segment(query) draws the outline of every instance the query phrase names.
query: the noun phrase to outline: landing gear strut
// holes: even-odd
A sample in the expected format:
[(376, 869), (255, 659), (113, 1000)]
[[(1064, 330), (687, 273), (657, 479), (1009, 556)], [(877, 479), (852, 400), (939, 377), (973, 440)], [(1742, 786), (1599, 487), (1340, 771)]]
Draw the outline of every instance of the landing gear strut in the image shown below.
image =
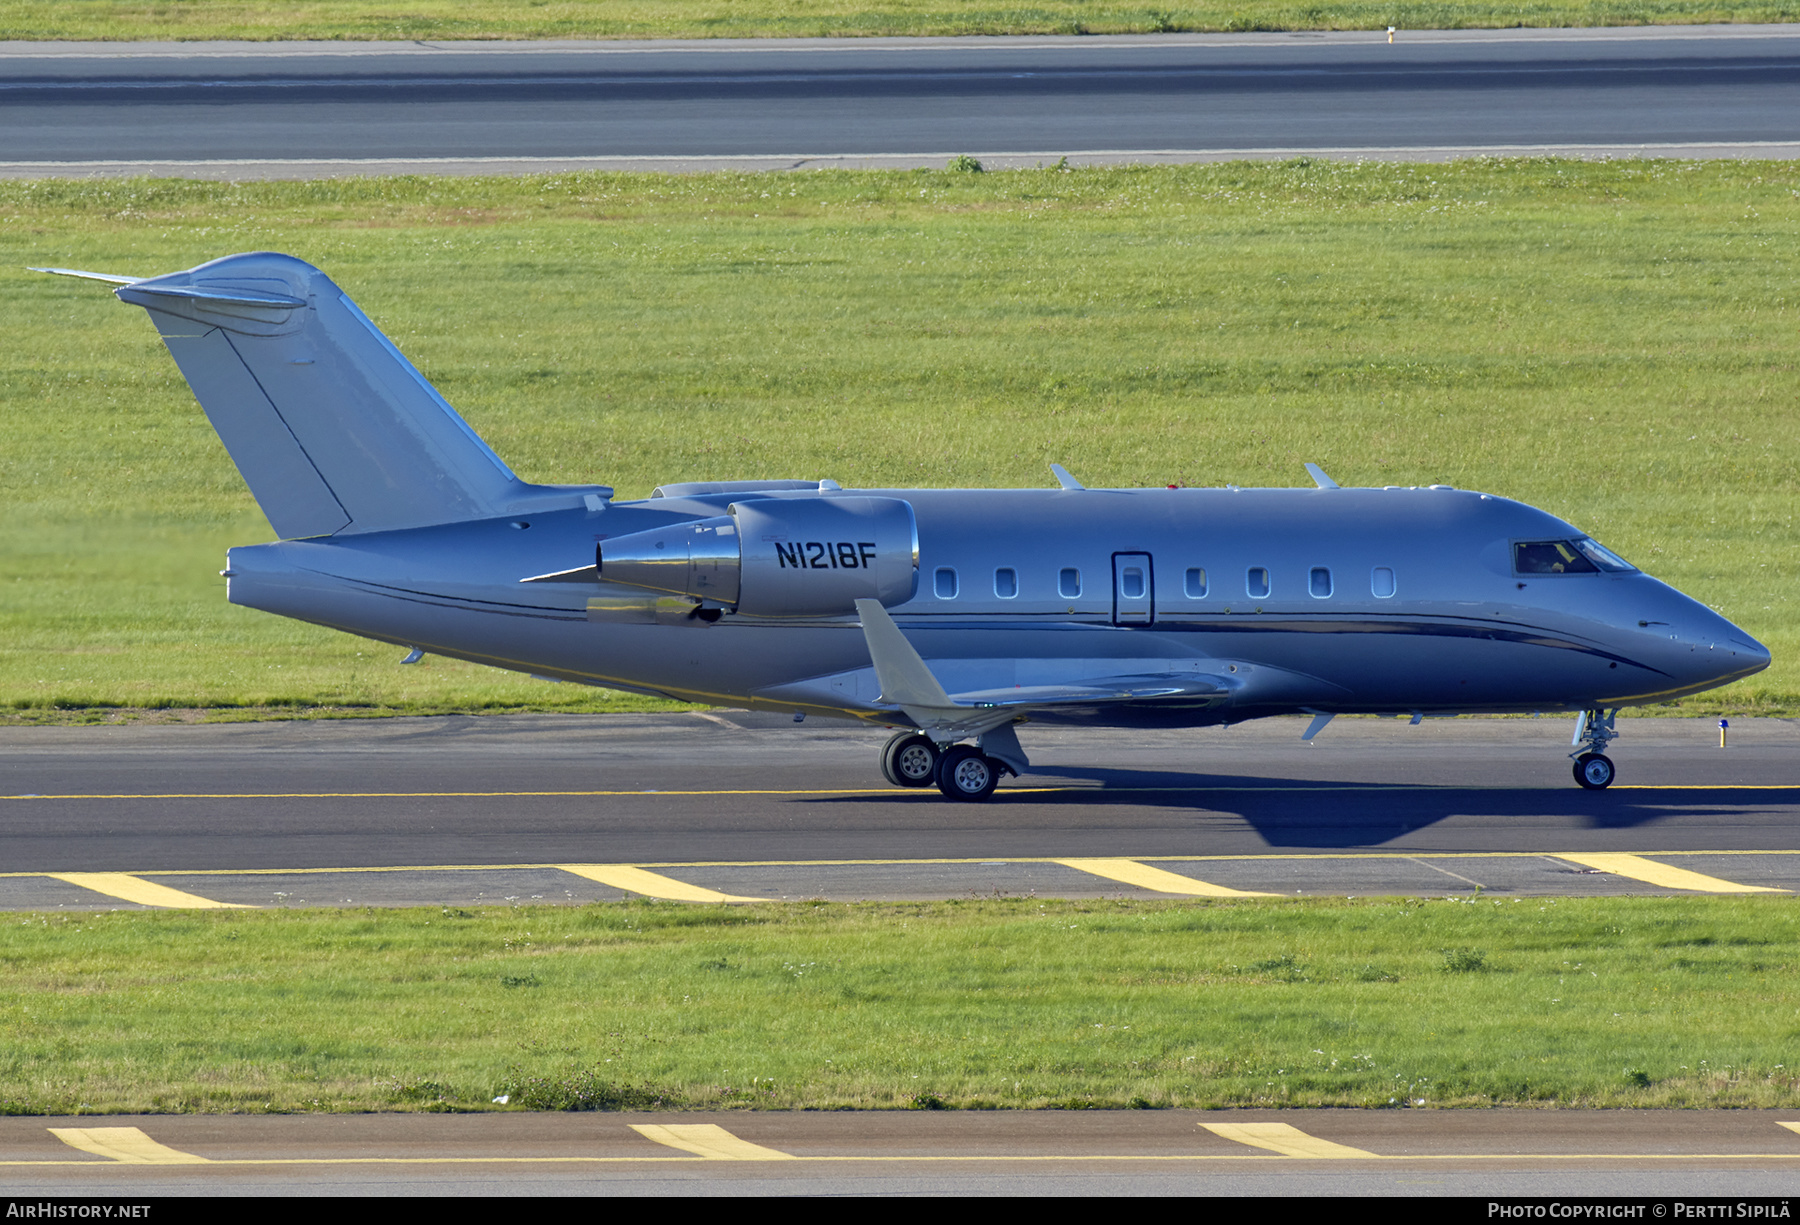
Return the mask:
[(1617, 735), (1613, 722), (1617, 712), (1595, 708), (1580, 713), (1572, 742), (1578, 749), (1572, 755), (1574, 780), (1583, 788), (1589, 790), (1605, 790), (1615, 779), (1615, 766), (1603, 751)]

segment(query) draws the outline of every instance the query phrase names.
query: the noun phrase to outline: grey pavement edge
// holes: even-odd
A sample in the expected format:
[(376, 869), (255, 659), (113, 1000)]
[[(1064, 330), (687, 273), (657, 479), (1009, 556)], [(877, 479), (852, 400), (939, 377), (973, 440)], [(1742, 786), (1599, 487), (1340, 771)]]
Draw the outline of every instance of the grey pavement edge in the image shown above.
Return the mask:
[[(976, 150), (913, 154), (803, 154), (720, 156), (409, 158), (24, 161), (0, 162), (0, 178), (31, 179), (51, 177), (94, 178), (169, 177), (216, 181), (292, 181), (365, 176), (414, 175), (482, 176), (594, 171), (694, 174), (726, 170), (743, 172), (942, 169), (955, 156), (972, 156), (988, 170), (1037, 169), (1058, 160), (1042, 153)], [(1800, 141), (1707, 141), (1624, 144), (1523, 144), (1519, 145), (1288, 147), (1201, 150), (1079, 150), (1058, 156), (1072, 167), (1201, 164), (1234, 161), (1283, 161), (1301, 157), (1332, 161), (1447, 162), (1482, 157), (1548, 156), (1591, 161), (1659, 158), (1705, 160), (1789, 160), (1800, 158)]]
[[(1387, 43), (1384, 30), (1117, 35), (718, 39), (403, 40), (180, 41), (150, 42), (0, 40), (0, 57), (135, 58), (184, 59), (245, 56), (349, 58), (398, 54), (425, 57), (457, 53), (493, 55), (586, 53), (595, 55), (650, 52), (783, 52), (817, 50), (872, 51), (931, 49), (991, 51), (997, 49), (1056, 47), (1280, 46), (1301, 43), (1356, 45)], [(1800, 38), (1800, 23), (1722, 24), (1480, 29), (1404, 29), (1396, 32), (1398, 42), (1475, 44), (1589, 42), (1609, 43), (1684, 40), (1733, 41)]]

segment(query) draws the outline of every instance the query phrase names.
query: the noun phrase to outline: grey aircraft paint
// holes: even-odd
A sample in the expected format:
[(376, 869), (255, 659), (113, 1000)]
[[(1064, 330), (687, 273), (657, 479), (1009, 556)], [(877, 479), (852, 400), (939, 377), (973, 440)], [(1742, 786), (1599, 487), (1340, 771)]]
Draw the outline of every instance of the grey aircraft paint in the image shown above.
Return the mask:
[(1577, 712), (1575, 779), (1593, 790), (1613, 781), (1605, 754), (1617, 708), (1700, 692), (1766, 668), (1769, 652), (1728, 620), (1600, 549), (1569, 523), (1504, 497), (1445, 488), (1341, 488), (1313, 466), (1313, 489), (1086, 489), (1058, 467), (1058, 488), (1019, 490), (843, 490), (830, 480), (668, 484), (643, 501), (616, 502), (607, 486), (543, 486), (520, 481), (323, 272), (288, 256), (255, 252), (153, 279), (51, 270), (113, 282), (120, 299), (145, 307), (281, 541), (230, 549), (226, 572), (231, 602), (424, 651), (558, 679), (697, 701), (854, 719), (903, 728), (881, 756), (889, 780), (983, 799), (1003, 774), (1029, 768), (1014, 727), (1027, 719), (1195, 726), (1297, 712), (1315, 715), (1309, 737), (1335, 714), (1437, 715), (1555, 710)]

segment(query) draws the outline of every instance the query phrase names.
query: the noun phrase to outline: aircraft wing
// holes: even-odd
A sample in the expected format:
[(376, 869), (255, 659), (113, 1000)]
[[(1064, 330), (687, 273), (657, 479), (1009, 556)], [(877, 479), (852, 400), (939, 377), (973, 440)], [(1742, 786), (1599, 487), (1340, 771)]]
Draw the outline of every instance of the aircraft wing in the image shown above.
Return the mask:
[(962, 692), (950, 695), (951, 705), (958, 707), (1042, 707), (1213, 695), (1226, 693), (1225, 688), (1209, 678), (1167, 675), (1135, 675), (1098, 678), (1079, 684), (1022, 686)]
[(876, 706), (888, 705), (899, 708), (923, 730), (951, 733), (958, 737), (978, 736), (1029, 711), (1062, 708), (1086, 708), (1114, 703), (1183, 699), (1197, 700), (1208, 705), (1227, 700), (1230, 691), (1212, 679), (1196, 676), (1133, 676), (1100, 678), (1069, 685), (1014, 686), (1001, 689), (975, 690), (950, 694), (943, 705), (890, 700), (885, 690), (875, 701)]
[(963, 736), (980, 735), (1010, 722), (1026, 710), (1174, 699), (1216, 698), (1222, 702), (1231, 692), (1219, 678), (1199, 673), (1176, 673), (1070, 677), (1066, 683), (1018, 684), (948, 693), (878, 600), (856, 600), (880, 693), (874, 699), (874, 705), (897, 707), (922, 729)]

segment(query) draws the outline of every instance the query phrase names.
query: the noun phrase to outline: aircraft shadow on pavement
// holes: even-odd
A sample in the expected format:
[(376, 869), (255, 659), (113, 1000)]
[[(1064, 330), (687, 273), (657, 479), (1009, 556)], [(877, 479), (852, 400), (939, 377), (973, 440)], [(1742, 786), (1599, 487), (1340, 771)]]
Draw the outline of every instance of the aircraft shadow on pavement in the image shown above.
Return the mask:
[[(1377, 846), (1451, 818), (1503, 823), (1529, 818), (1541, 828), (1560, 826), (1579, 832), (1633, 829), (1690, 818), (1751, 818), (1800, 803), (1800, 788), (1753, 791), (1727, 786), (1680, 792), (1584, 791), (1571, 785), (1568, 789), (1468, 787), (1363, 782), (1059, 767), (1053, 776), (1009, 780), (984, 805), (1015, 811), (1022, 806), (1062, 809), (1128, 807), (1158, 811), (1199, 812), (1242, 819), (1271, 846), (1352, 848)], [(970, 807), (952, 803), (930, 790), (810, 798), (804, 802), (823, 805), (946, 804), (950, 813), (968, 812)]]

